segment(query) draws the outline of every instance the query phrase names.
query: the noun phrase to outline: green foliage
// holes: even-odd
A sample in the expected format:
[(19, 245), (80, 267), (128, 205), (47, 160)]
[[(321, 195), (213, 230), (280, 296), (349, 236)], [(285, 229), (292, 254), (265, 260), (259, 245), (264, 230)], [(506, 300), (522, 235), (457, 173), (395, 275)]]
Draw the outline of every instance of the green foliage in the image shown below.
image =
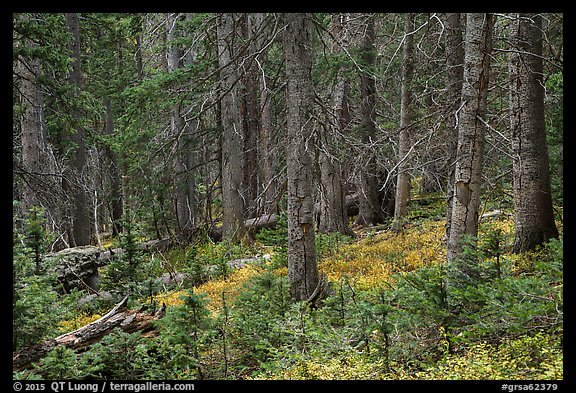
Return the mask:
[(237, 297), (231, 310), (232, 317), (235, 325), (233, 334), (238, 345), (244, 349), (245, 361), (249, 363), (260, 362), (265, 362), (287, 338), (283, 326), (283, 317), (288, 310), (289, 290), (289, 285), (285, 277), (278, 277), (271, 270), (266, 272), (251, 279), (244, 285), (243, 289)]
[(267, 246), (287, 247), (288, 243), (288, 227), (287, 214), (282, 212), (279, 217), (277, 225), (272, 228), (264, 228), (259, 231), (255, 236), (256, 240)]
[(211, 332), (213, 324), (209, 311), (206, 307), (207, 303), (205, 294), (195, 294), (192, 288), (188, 294), (181, 296), (183, 301), (182, 305), (171, 308), (165, 317), (158, 322), (161, 330), (160, 340), (174, 350), (175, 356), (171, 356), (169, 363), (169, 367), (173, 370), (185, 370), (186, 374), (192, 374), (193, 370), (196, 378), (203, 379), (203, 374), (201, 358), (201, 352), (210, 340)]
[(13, 265), (13, 349), (38, 343), (46, 337), (52, 335), (55, 331), (55, 325), (58, 317), (56, 301), (58, 296), (55, 290), (57, 281), (55, 275), (42, 274), (45, 267), (40, 257), (45, 251), (48, 236), (45, 231), (43, 214), (41, 208), (33, 207), (27, 215), (20, 221), (18, 216), (14, 215)]
[(36, 367), (35, 372), (41, 373), (44, 379), (56, 379), (60, 380), (67, 379), (82, 379), (94, 377), (101, 368), (101, 364), (92, 365), (90, 355), (78, 356), (73, 349), (63, 346), (56, 346), (47, 356), (43, 358), (42, 363)]
[(54, 291), (54, 278), (47, 276), (29, 276), (19, 279), (16, 283), (18, 286), (13, 299), (13, 349), (36, 344), (47, 338), (54, 336), (57, 332), (56, 325), (58, 318), (56, 303), (58, 294)]
[(98, 377), (103, 378), (132, 380), (133, 379), (141, 379), (147, 370), (143, 365), (142, 352), (135, 349), (144, 342), (140, 332), (130, 333), (124, 332), (120, 328), (116, 328), (113, 332), (105, 336), (100, 342), (95, 344), (82, 356), (86, 358), (86, 363), (90, 364), (94, 371), (98, 373)]
[(155, 279), (159, 274), (159, 261), (154, 258), (149, 258), (139, 246), (140, 239), (137, 228), (130, 219), (130, 213), (127, 213), (123, 224), (124, 230), (119, 237), (117, 247), (123, 250), (123, 251), (115, 255), (111, 262), (102, 270), (101, 281), (101, 288), (116, 292), (122, 297), (128, 294), (133, 294), (138, 297), (151, 299), (159, 289), (159, 284), (155, 283)]
[(563, 355), (561, 337), (539, 332), (534, 335), (523, 335), (517, 338), (507, 338), (497, 345), (493, 345), (485, 342), (477, 342), (461, 354), (448, 356), (444, 361), (422, 372), (417, 373), (417, 377), (423, 379), (436, 379), (517, 380), (531, 379), (538, 380), (546, 380), (563, 379)]
[(319, 260), (326, 257), (330, 257), (335, 255), (338, 251), (340, 245), (351, 243), (353, 239), (349, 236), (336, 232), (327, 234), (318, 232), (315, 237), (317, 257)]

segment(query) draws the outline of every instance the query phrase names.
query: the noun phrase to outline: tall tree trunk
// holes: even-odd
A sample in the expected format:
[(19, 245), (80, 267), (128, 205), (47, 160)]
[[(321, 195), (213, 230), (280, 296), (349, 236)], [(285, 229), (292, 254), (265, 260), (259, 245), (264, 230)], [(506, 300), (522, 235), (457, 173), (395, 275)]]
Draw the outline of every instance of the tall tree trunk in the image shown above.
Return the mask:
[(241, 110), (243, 137), (243, 159), (244, 163), (243, 184), (242, 196), (244, 200), (244, 219), (257, 217), (258, 211), (258, 207), (256, 202), (258, 193), (258, 152), (259, 148), (258, 139), (260, 132), (260, 112), (258, 99), (259, 85), (259, 76), (257, 67), (254, 58), (257, 49), (255, 40), (253, 38), (251, 24), (248, 14), (241, 14), (239, 30), (242, 38), (247, 43), (241, 63), (240, 73), (241, 95)]
[(411, 111), (411, 95), (413, 72), (413, 45), (414, 15), (409, 13), (405, 18), (403, 52), (403, 62), (402, 69), (400, 123), (398, 150), (399, 158), (396, 190), (394, 219), (392, 225), (392, 229), (396, 231), (402, 230), (404, 217), (406, 213), (410, 190), (410, 186), (408, 168), (409, 160), (408, 156), (409, 152), (409, 138), (410, 132), (409, 127), (412, 120)]
[(36, 73), (39, 68), (39, 59), (26, 59), (21, 56), (17, 58), (16, 72), (20, 81), (19, 91), (20, 95), (21, 114), (20, 118), (21, 140), (21, 155), (22, 169), (23, 173), (21, 187), (21, 208), (22, 212), (27, 212), (33, 206), (38, 204), (37, 190), (35, 186), (40, 166), (40, 146), (41, 134), (40, 111), (37, 92), (38, 88), (38, 82)]
[[(447, 246), (447, 258), (450, 268), (461, 255), (463, 250), (463, 236), (476, 237), (478, 232), (478, 218), (480, 202), (482, 167), (484, 152), (485, 121), (492, 42), (493, 15), (481, 13), (467, 13), (464, 66), (464, 80), (461, 97), (463, 106), (459, 113), (458, 141), (454, 185), (454, 194), (450, 227), (450, 234)], [(464, 274), (473, 267), (462, 266)]]
[[(325, 129), (321, 136), (319, 158), (320, 180), (320, 193), (319, 232), (326, 233), (338, 232), (349, 235), (353, 234), (347, 223), (348, 219), (342, 178), (342, 170), (338, 154), (334, 146), (334, 139), (331, 129)], [(333, 111), (330, 115), (329, 127), (336, 129), (338, 134), (342, 133), (350, 122), (350, 114), (348, 109), (349, 89), (350, 82), (343, 68), (338, 73), (333, 96)], [(348, 46), (348, 14), (334, 14), (333, 19), (333, 35), (336, 41), (333, 46), (333, 53), (339, 53)]]
[[(72, 160), (72, 174), (74, 182), (70, 190), (73, 198), (72, 207), (72, 223), (73, 245), (80, 246), (90, 244), (90, 218), (85, 176), (86, 176), (86, 162), (87, 158), (85, 142), (85, 131), (81, 123), (82, 114), (76, 109), (74, 112), (74, 117), (78, 124), (75, 131), (71, 137), (71, 141), (75, 144), (75, 149)], [(80, 46), (80, 35), (78, 15), (74, 13), (67, 13), (66, 17), (68, 28), (73, 38), (71, 48), (72, 70), (70, 74), (69, 81), (76, 87), (76, 98), (80, 100), (80, 93), (82, 89), (81, 51)]]
[(365, 70), (361, 75), (361, 101), (360, 105), (361, 119), (361, 138), (366, 151), (365, 158), (361, 162), (357, 179), (358, 199), (359, 212), (355, 224), (358, 225), (373, 225), (382, 221), (383, 217), (378, 194), (378, 182), (374, 152), (373, 142), (376, 136), (376, 83), (374, 75), (374, 68), (376, 59), (375, 36), (375, 15), (367, 15), (362, 45), (362, 62)]
[[(175, 141), (176, 145), (176, 153), (174, 156), (174, 163), (173, 167), (175, 172), (173, 179), (173, 183), (175, 199), (175, 214), (177, 222), (177, 231), (178, 235), (181, 240), (187, 240), (191, 239), (193, 231), (194, 214), (193, 205), (193, 190), (194, 186), (193, 179), (188, 168), (189, 162), (191, 158), (190, 143), (194, 128), (191, 124), (185, 124), (181, 112), (180, 105), (176, 104), (172, 109), (170, 114), (171, 134)], [(168, 13), (166, 19), (166, 38), (168, 46), (167, 55), (167, 70), (171, 73), (178, 69), (182, 64), (181, 58), (183, 53), (176, 42), (178, 35), (178, 28), (177, 24), (180, 16), (176, 13)]]
[(542, 16), (537, 14), (514, 14), (510, 29), (510, 39), (512, 47), (509, 59), (510, 83), (510, 125), (512, 133), (513, 167), (515, 211), (515, 235), (513, 251), (519, 253), (534, 249), (550, 239), (558, 237), (558, 232), (555, 224), (551, 194), (550, 170), (545, 127), (542, 46)]
[(311, 73), (313, 52), (312, 43), (311, 15), (298, 13), (285, 14), (287, 26), (285, 32), (285, 46), (287, 90), (286, 100), (287, 108), (287, 130), (288, 134), (287, 153), (288, 213), (288, 274), (291, 285), (291, 295), (297, 301), (308, 300), (313, 294), (319, 283), (315, 244), (314, 211), (314, 174), (313, 169), (314, 145), (312, 141), (312, 120), (313, 90)]
[(273, 135), (272, 114), (272, 97), (268, 85), (268, 78), (262, 65), (266, 62), (268, 49), (264, 47), (266, 37), (264, 30), (266, 18), (266, 14), (262, 13), (256, 13), (249, 16), (249, 23), (252, 33), (255, 37), (256, 46), (261, 52), (256, 58), (256, 63), (258, 79), (260, 114), (260, 130), (262, 174), (260, 184), (261, 191), (263, 195), (262, 208), (264, 214), (278, 213), (277, 199), (278, 183), (276, 176), (277, 175), (275, 155), (275, 147), (276, 143)]
[[(120, 169), (118, 165), (118, 158), (112, 149), (108, 145), (105, 149), (105, 153), (109, 161), (108, 168), (111, 183), (110, 204), (111, 217), (112, 221), (112, 233), (115, 238), (122, 230), (121, 220), (123, 215), (123, 197), (121, 191), (121, 182)], [(114, 134), (114, 124), (111, 100), (108, 96), (104, 98), (104, 103), (106, 114), (105, 134), (110, 136)]]
[(238, 74), (235, 49), (238, 15), (230, 13), (220, 14), (217, 28), (221, 89), (222, 158), (221, 171), (223, 226), (223, 238), (234, 240), (242, 238), (246, 232), (243, 227), (244, 211), (244, 201), (241, 193), (244, 178), (243, 141), (243, 126), (240, 112), (241, 102), (239, 91)]
[(446, 31), (445, 40), (445, 53), (447, 68), (446, 80), (447, 88), (447, 97), (450, 115), (446, 124), (446, 143), (448, 150), (448, 173), (446, 207), (447, 207), (446, 218), (446, 240), (449, 235), (452, 210), (454, 187), (455, 164), (458, 139), (458, 124), (457, 119), (458, 113), (461, 103), (461, 95), (462, 89), (464, 53), (462, 37), (462, 28), (460, 19), (461, 13), (449, 13), (442, 16)]

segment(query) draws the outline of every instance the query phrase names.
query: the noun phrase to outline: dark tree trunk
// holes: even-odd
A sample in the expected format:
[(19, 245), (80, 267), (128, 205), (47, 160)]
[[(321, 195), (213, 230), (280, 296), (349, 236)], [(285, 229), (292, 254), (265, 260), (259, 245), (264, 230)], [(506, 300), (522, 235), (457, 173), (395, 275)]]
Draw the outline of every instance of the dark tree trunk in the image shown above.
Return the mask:
[(360, 105), (361, 117), (361, 134), (362, 142), (366, 147), (366, 152), (361, 162), (357, 179), (358, 201), (358, 214), (355, 225), (374, 225), (383, 221), (383, 215), (379, 204), (378, 189), (378, 181), (373, 143), (376, 136), (376, 81), (373, 73), (376, 59), (375, 36), (375, 15), (367, 15), (366, 26), (362, 44), (362, 62), (367, 72), (361, 73), (361, 101)]
[[(351, 121), (348, 106), (350, 83), (346, 70), (342, 68), (338, 73), (333, 96), (333, 113), (329, 114), (329, 128), (324, 129), (320, 138), (319, 166), (320, 172), (320, 191), (319, 220), (318, 231), (324, 233), (339, 232), (348, 235), (354, 234), (348, 226), (348, 220), (345, 202), (345, 196), (342, 181), (342, 170), (339, 155), (335, 146), (335, 136), (343, 133)], [(334, 14), (333, 19), (333, 35), (336, 41), (333, 46), (333, 52), (339, 53), (348, 46), (348, 14)], [(334, 133), (331, 128), (338, 131)]]
[(551, 194), (550, 169), (545, 128), (542, 46), (542, 16), (537, 14), (513, 14), (513, 21), (510, 26), (510, 39), (512, 47), (509, 60), (510, 80), (510, 125), (512, 133), (513, 168), (515, 211), (515, 236), (513, 251), (519, 253), (534, 249), (552, 238), (558, 238), (558, 232), (555, 224)]
[[(259, 186), (262, 193), (262, 209), (264, 214), (278, 213), (277, 195), (279, 186), (277, 178), (276, 159), (277, 142), (274, 137), (272, 118), (272, 96), (269, 89), (269, 81), (263, 68), (257, 72), (258, 78), (260, 122), (260, 138), (261, 142), (260, 149), (261, 157), (261, 178)], [(267, 59), (268, 49), (264, 47), (266, 36), (264, 33), (264, 28), (266, 24), (266, 14), (262, 13), (257, 13), (249, 15), (249, 23), (257, 48), (261, 51), (257, 59), (260, 64), (264, 64)]]
[(399, 157), (395, 202), (394, 219), (392, 225), (392, 229), (396, 231), (402, 230), (404, 217), (406, 213), (410, 190), (410, 185), (408, 169), (409, 167), (409, 140), (410, 132), (409, 127), (412, 120), (411, 107), (412, 94), (413, 64), (413, 46), (414, 14), (406, 14), (405, 18), (403, 52), (402, 76), (401, 87), (401, 102), (400, 125), (398, 145), (398, 151)]
[[(115, 238), (122, 230), (121, 220), (123, 215), (123, 199), (121, 191), (121, 184), (120, 169), (118, 165), (118, 158), (112, 149), (107, 145), (105, 152), (109, 162), (108, 169), (111, 183), (110, 204), (111, 217), (112, 221), (112, 233)], [(106, 111), (106, 117), (105, 134), (110, 136), (114, 134), (114, 124), (111, 99), (107, 97), (104, 100), (104, 104)]]
[[(80, 124), (82, 115), (78, 109), (74, 109), (74, 117), (78, 124), (75, 131), (71, 136), (71, 140), (74, 144), (75, 148), (72, 160), (72, 175), (74, 179), (73, 185), (68, 181), (73, 200), (72, 205), (72, 224), (73, 244), (77, 246), (86, 245), (90, 244), (90, 218), (86, 186), (86, 161), (85, 130)], [(71, 48), (72, 69), (70, 74), (69, 81), (76, 87), (76, 98), (80, 100), (80, 94), (82, 87), (81, 53), (80, 44), (80, 33), (78, 15), (74, 13), (67, 13), (66, 17), (68, 28), (73, 38)]]
[(33, 206), (38, 204), (37, 189), (37, 178), (40, 166), (40, 144), (41, 136), (40, 109), (38, 99), (38, 94), (37, 77), (36, 72), (39, 68), (39, 59), (30, 59), (19, 56), (17, 61), (16, 72), (19, 78), (20, 84), (19, 88), (20, 96), (21, 114), (20, 118), (21, 144), (22, 180), (20, 189), (21, 197), (21, 208), (22, 212), (27, 212)]
[(285, 32), (285, 45), (287, 92), (286, 98), (287, 108), (287, 125), (288, 133), (287, 156), (288, 206), (288, 274), (291, 285), (291, 295), (297, 301), (309, 300), (320, 283), (316, 256), (314, 218), (314, 174), (313, 169), (314, 145), (312, 141), (312, 120), (313, 90), (311, 73), (312, 67), (312, 35), (311, 16), (307, 14), (285, 14), (287, 26)]
[(244, 177), (243, 142), (243, 126), (240, 112), (241, 102), (238, 80), (239, 76), (237, 68), (235, 45), (238, 15), (229, 13), (219, 15), (219, 22), (217, 27), (218, 41), (218, 46), (221, 86), (221, 113), (222, 135), (221, 141), (222, 151), (221, 175), (222, 193), (223, 227), (223, 238), (235, 240), (243, 237), (245, 233), (243, 226), (244, 212), (244, 203), (242, 194)]

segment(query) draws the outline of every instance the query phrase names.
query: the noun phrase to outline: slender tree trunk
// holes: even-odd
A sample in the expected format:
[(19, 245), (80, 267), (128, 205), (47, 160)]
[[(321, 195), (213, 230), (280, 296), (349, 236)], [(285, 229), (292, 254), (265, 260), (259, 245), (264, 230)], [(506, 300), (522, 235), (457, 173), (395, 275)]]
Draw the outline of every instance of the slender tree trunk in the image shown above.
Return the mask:
[(243, 159), (244, 163), (243, 184), (242, 196), (244, 200), (244, 219), (257, 217), (258, 207), (256, 202), (258, 194), (258, 154), (259, 146), (258, 139), (260, 132), (260, 114), (258, 98), (259, 88), (259, 79), (258, 70), (254, 58), (256, 51), (256, 43), (253, 38), (251, 24), (248, 14), (241, 14), (239, 21), (239, 29), (242, 39), (247, 42), (245, 53), (241, 62), (240, 77), (241, 113), (243, 129)]
[(463, 74), (463, 69), (464, 54), (462, 36), (462, 28), (460, 19), (461, 13), (449, 13), (442, 16), (446, 31), (445, 40), (445, 52), (447, 68), (447, 95), (450, 115), (446, 124), (446, 143), (448, 150), (448, 168), (447, 197), (446, 202), (447, 206), (446, 221), (446, 239), (448, 238), (450, 230), (454, 189), (455, 166), (458, 138), (458, 123), (457, 118), (461, 103), (461, 98)]
[[(183, 240), (190, 240), (193, 232), (194, 213), (193, 208), (193, 187), (194, 189), (193, 177), (190, 176), (188, 168), (191, 154), (190, 149), (190, 145), (194, 127), (189, 124), (185, 124), (181, 114), (180, 104), (176, 104), (172, 109), (170, 114), (171, 136), (175, 139), (176, 147), (176, 153), (174, 156), (174, 166), (175, 176), (173, 177), (175, 201), (175, 214), (177, 221), (177, 230), (179, 238)], [(166, 55), (168, 72), (173, 72), (182, 66), (182, 52), (176, 42), (179, 34), (177, 24), (180, 16), (176, 13), (168, 13), (166, 19), (166, 39), (168, 44), (167, 57)]]
[[(348, 235), (353, 234), (347, 223), (348, 219), (345, 201), (345, 196), (342, 181), (342, 170), (339, 157), (334, 145), (334, 137), (331, 129), (325, 129), (320, 138), (319, 166), (320, 172), (320, 203), (319, 232), (326, 233), (338, 232)], [(338, 72), (333, 98), (333, 111), (330, 115), (330, 126), (337, 130), (337, 134), (341, 134), (351, 121), (348, 107), (350, 79), (345, 74), (346, 70), (342, 69)], [(348, 46), (348, 14), (334, 14), (333, 19), (333, 35), (336, 40), (333, 47), (333, 53), (339, 53)]]
[(512, 133), (513, 167), (515, 214), (515, 236), (513, 251), (519, 253), (534, 249), (552, 238), (558, 238), (558, 232), (555, 224), (551, 194), (550, 170), (545, 127), (542, 46), (542, 16), (537, 14), (513, 14), (513, 20), (510, 26), (510, 39), (512, 47), (509, 59), (510, 83), (510, 125)]
[(485, 126), (483, 122), (486, 110), (492, 41), (493, 18), (492, 14), (476, 13), (467, 13), (464, 66), (464, 81), (462, 89), (462, 100), (463, 106), (459, 113), (458, 141), (455, 171), (454, 190), (450, 234), (447, 246), (447, 259), (450, 267), (461, 255), (463, 250), (463, 236), (469, 236), (476, 237), (478, 232), (478, 219), (480, 200), (482, 167), (484, 152), (484, 142)]
[(408, 168), (409, 160), (408, 156), (409, 152), (409, 138), (410, 132), (409, 127), (412, 120), (411, 111), (411, 95), (413, 72), (413, 46), (414, 14), (406, 14), (405, 25), (404, 31), (403, 56), (401, 91), (401, 103), (400, 124), (398, 148), (399, 152), (399, 159), (395, 203), (394, 219), (392, 225), (392, 229), (396, 231), (402, 230), (404, 217), (406, 214), (407, 205), (409, 197), (410, 187)]
[[(117, 157), (113, 150), (107, 145), (105, 152), (109, 162), (108, 168), (111, 184), (111, 203), (112, 233), (115, 238), (118, 234), (122, 232), (122, 226), (120, 221), (123, 215), (123, 197), (121, 191), (121, 183), (120, 170)], [(106, 117), (105, 134), (110, 136), (114, 134), (114, 125), (112, 107), (111, 101), (109, 97), (104, 97), (104, 104), (106, 111)]]
[(365, 31), (362, 44), (362, 60), (365, 70), (361, 75), (361, 101), (360, 105), (361, 119), (361, 134), (362, 142), (366, 147), (366, 160), (362, 159), (357, 179), (358, 199), (358, 214), (355, 225), (373, 225), (382, 221), (383, 217), (378, 194), (378, 181), (373, 143), (376, 136), (376, 83), (374, 75), (374, 69), (376, 57), (375, 38), (375, 15), (367, 15)]
[(219, 21), (217, 26), (219, 63), (220, 67), (221, 91), (223, 95), (221, 99), (222, 147), (222, 165), (221, 175), (223, 222), (223, 238), (228, 239), (241, 239), (245, 233), (243, 226), (244, 212), (244, 202), (242, 193), (244, 176), (243, 143), (243, 126), (240, 112), (241, 102), (239, 91), (237, 63), (235, 59), (235, 50), (238, 15), (229, 13), (219, 15)]
[(22, 160), (23, 180), (21, 184), (21, 211), (26, 212), (33, 206), (38, 204), (37, 191), (35, 186), (40, 166), (40, 141), (41, 137), (40, 120), (40, 110), (37, 98), (37, 76), (35, 71), (39, 69), (39, 59), (26, 59), (20, 56), (17, 61), (16, 72), (18, 74), (20, 82), (19, 90), (20, 94), (20, 104), (22, 108), (20, 119), (21, 139), (21, 154)]
[[(90, 218), (85, 178), (86, 174), (86, 161), (87, 163), (85, 140), (85, 131), (82, 125), (79, 124), (71, 137), (71, 141), (75, 144), (75, 151), (73, 155), (72, 162), (74, 182), (71, 189), (73, 199), (72, 208), (72, 219), (73, 243), (77, 246), (87, 245), (90, 244)], [(82, 87), (81, 52), (80, 45), (80, 33), (78, 19), (78, 15), (74, 13), (67, 13), (66, 17), (68, 28), (73, 38), (71, 49), (72, 69), (69, 80), (76, 88), (76, 96), (79, 100)], [(74, 117), (77, 122), (81, 123), (81, 114), (79, 110), (75, 110)]]
[(316, 257), (314, 218), (314, 174), (313, 169), (314, 145), (312, 141), (312, 120), (313, 90), (311, 74), (313, 59), (311, 18), (310, 14), (285, 14), (287, 26), (285, 32), (285, 44), (287, 91), (286, 101), (287, 107), (287, 127), (288, 133), (287, 156), (288, 206), (288, 274), (291, 284), (291, 294), (296, 301), (308, 300), (313, 294), (319, 283), (319, 276)]
[(252, 33), (256, 35), (255, 40), (257, 48), (262, 51), (256, 58), (256, 72), (258, 76), (258, 80), (260, 112), (260, 128), (262, 176), (260, 182), (260, 186), (263, 196), (262, 209), (264, 214), (278, 213), (278, 209), (276, 200), (278, 186), (276, 164), (275, 156), (274, 152), (276, 143), (273, 136), (272, 113), (272, 97), (268, 85), (268, 79), (263, 65), (266, 63), (268, 50), (263, 48), (266, 37), (263, 31), (265, 26), (266, 14), (262, 13), (250, 14), (249, 21), (252, 28)]

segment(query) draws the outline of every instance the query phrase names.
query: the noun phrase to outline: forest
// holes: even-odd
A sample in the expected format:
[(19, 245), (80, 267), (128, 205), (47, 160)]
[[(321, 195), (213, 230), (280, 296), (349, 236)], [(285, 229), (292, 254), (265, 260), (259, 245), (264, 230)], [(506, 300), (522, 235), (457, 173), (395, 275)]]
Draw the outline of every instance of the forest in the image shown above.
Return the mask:
[(14, 380), (399, 380), (563, 380), (563, 13), (422, 13), (13, 13), (13, 153), (12, 376)]

